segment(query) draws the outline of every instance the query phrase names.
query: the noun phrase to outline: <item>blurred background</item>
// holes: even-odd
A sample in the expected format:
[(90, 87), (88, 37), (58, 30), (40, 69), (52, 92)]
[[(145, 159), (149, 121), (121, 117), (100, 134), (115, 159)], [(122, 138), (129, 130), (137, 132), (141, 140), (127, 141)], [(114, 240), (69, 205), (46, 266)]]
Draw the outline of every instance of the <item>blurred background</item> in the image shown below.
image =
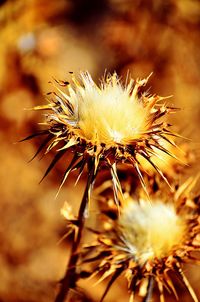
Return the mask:
[[(172, 120), (179, 132), (191, 139), (191, 147), (198, 154), (200, 127), (199, 123), (200, 111), (200, 0), (33, 0), (1, 0), (0, 5), (0, 87), (1, 165), (0, 172), (1, 192), (0, 211), (1, 215), (0, 232), (0, 277), (0, 301), (11, 302), (53, 302), (57, 287), (57, 282), (63, 277), (69, 251), (69, 244), (67, 240), (59, 243), (60, 238), (65, 234), (65, 221), (59, 212), (65, 200), (69, 202), (75, 210), (83, 191), (84, 179), (74, 188), (75, 175), (71, 175), (56, 201), (55, 197), (61, 176), (67, 164), (67, 159), (61, 161), (47, 179), (38, 184), (51, 160), (51, 155), (45, 156), (41, 161), (37, 159), (30, 163), (28, 162), (36, 151), (39, 144), (37, 139), (23, 143), (15, 143), (40, 128), (38, 122), (42, 120), (41, 115), (27, 109), (45, 102), (45, 94), (53, 89), (48, 82), (55, 78), (61, 80), (70, 80), (69, 71), (77, 73), (81, 70), (88, 70), (96, 81), (104, 75), (105, 69), (110, 72), (116, 71), (125, 78), (128, 70), (133, 78), (146, 77), (153, 71), (153, 75), (149, 82), (150, 91), (164, 96), (171, 95), (170, 104), (181, 109)], [(91, 283), (85, 283), (85, 297), (73, 297), (71, 301), (98, 301), (105, 284), (89, 290)], [(125, 301), (126, 294), (126, 285), (123, 280), (114, 285), (114, 289), (108, 296), (106, 301)], [(200, 268), (194, 266), (184, 268), (199, 297)], [(192, 301), (183, 287), (179, 285), (181, 301)], [(192, 172), (198, 171), (198, 160)], [(175, 301), (168, 297), (166, 301)], [(96, 212), (95, 206), (90, 210)]]

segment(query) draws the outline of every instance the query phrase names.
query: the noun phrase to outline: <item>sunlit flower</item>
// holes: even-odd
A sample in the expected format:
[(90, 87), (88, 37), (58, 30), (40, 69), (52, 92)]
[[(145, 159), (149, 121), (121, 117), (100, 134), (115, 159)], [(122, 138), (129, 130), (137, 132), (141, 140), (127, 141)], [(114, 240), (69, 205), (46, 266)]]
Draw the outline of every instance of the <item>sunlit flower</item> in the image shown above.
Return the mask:
[(90, 257), (84, 257), (83, 251), (83, 262), (89, 262), (98, 261), (92, 271), (92, 276), (100, 274), (99, 282), (110, 276), (110, 280), (101, 301), (102, 301), (114, 281), (122, 274), (128, 279), (128, 288), (130, 292), (130, 301), (134, 301), (134, 296), (137, 295), (144, 297), (144, 301), (149, 301), (153, 289), (153, 285), (157, 286), (160, 293), (160, 301), (165, 302), (165, 297), (164, 292), (166, 290), (174, 294), (177, 299), (177, 293), (173, 281), (172, 274), (178, 275), (189, 291), (194, 302), (198, 300), (183, 271), (182, 267), (183, 263), (200, 263), (194, 256), (194, 251), (199, 251), (200, 245), (200, 203), (199, 198), (190, 199), (190, 192), (196, 180), (191, 178), (172, 193), (167, 194), (159, 190), (150, 196), (149, 201), (142, 192), (136, 197), (131, 197), (128, 192), (124, 193), (124, 199), (119, 212), (113, 200), (106, 200), (105, 204), (107, 210), (104, 209), (103, 229), (94, 232), (96, 241), (87, 246), (86, 250), (90, 252)]
[[(71, 170), (79, 169), (79, 175), (80, 177), (86, 163), (92, 161), (94, 168), (92, 173), (95, 175), (100, 164), (107, 165), (111, 170), (115, 190), (119, 191), (120, 185), (118, 181), (116, 163), (123, 162), (131, 164), (136, 170), (144, 187), (143, 177), (140, 168), (140, 161), (139, 157), (147, 161), (167, 180), (160, 169), (156, 165), (151, 156), (157, 156), (158, 150), (172, 156), (174, 155), (161, 143), (161, 139), (170, 142), (170, 136), (175, 135), (169, 131), (169, 126), (162, 118), (167, 114), (175, 110), (160, 102), (165, 98), (143, 92), (141, 87), (146, 85), (148, 79), (132, 81), (132, 79), (128, 80), (126, 84), (122, 83), (115, 73), (112, 75), (107, 74), (98, 87), (87, 72), (80, 72), (80, 83), (73, 75), (72, 83), (57, 81), (57, 85), (67, 86), (67, 93), (56, 86), (57, 92), (50, 93), (51, 94), (48, 105), (35, 107), (34, 110), (48, 110), (44, 124), (45, 129), (36, 135), (47, 135), (37, 153), (46, 147), (46, 153), (55, 148), (57, 153), (51, 164), (44, 175), (46, 176), (60, 158), (70, 149), (75, 154), (63, 177), (62, 184), (64, 183)], [(89, 170), (92, 170), (91, 164)]]

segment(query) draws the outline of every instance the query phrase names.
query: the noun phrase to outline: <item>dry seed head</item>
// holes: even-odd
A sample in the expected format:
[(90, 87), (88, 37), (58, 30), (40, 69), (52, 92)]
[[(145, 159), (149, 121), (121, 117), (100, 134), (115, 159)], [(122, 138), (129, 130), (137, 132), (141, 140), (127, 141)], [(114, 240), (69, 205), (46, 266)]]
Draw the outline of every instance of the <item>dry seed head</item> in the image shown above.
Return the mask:
[[(172, 156), (174, 155), (160, 143), (160, 139), (170, 141), (170, 136), (175, 136), (170, 131), (168, 125), (164, 120), (164, 116), (169, 113), (174, 112), (173, 108), (167, 107), (165, 103), (161, 104), (162, 97), (141, 92), (141, 87), (146, 85), (148, 79), (133, 81), (131, 78), (128, 83), (124, 86), (115, 73), (112, 75), (106, 75), (99, 86), (95, 84), (88, 72), (81, 72), (79, 82), (73, 75), (71, 84), (67, 82), (56, 81), (58, 85), (66, 86), (67, 93), (55, 85), (57, 92), (49, 93), (49, 104), (35, 107), (34, 110), (47, 110), (46, 118), (43, 124), (45, 128), (38, 134), (46, 136), (36, 154), (46, 147), (46, 153), (55, 148), (57, 153), (45, 174), (46, 176), (62, 156), (69, 150), (73, 150), (74, 156), (64, 175), (61, 185), (62, 186), (70, 172), (79, 168), (79, 177), (85, 166), (91, 159), (95, 167), (94, 172), (94, 179), (100, 164), (106, 165), (110, 168), (116, 197), (120, 199), (119, 195), (121, 194), (120, 184), (117, 175), (117, 169), (116, 164), (120, 162), (131, 164), (135, 169), (144, 187), (145, 186), (142, 174), (140, 170), (142, 165), (140, 162), (140, 158), (150, 163), (163, 178), (167, 181), (162, 172), (151, 159), (157, 157), (158, 151)], [(27, 138), (31, 138), (35, 135), (33, 135)]]
[(152, 204), (147, 200), (139, 200), (138, 203), (131, 199), (130, 199), (123, 208), (119, 220), (119, 224), (123, 238), (134, 257), (140, 264), (144, 264), (147, 260), (155, 258), (161, 259), (161, 258), (166, 256), (183, 241), (186, 228), (186, 224), (183, 218), (177, 215), (173, 204), (165, 204), (161, 201), (155, 200)]
[[(128, 287), (132, 298), (136, 293), (139, 295), (144, 295), (144, 301), (146, 301), (153, 280), (160, 293), (160, 302), (164, 302), (164, 288), (175, 295), (177, 299), (176, 287), (171, 278), (171, 273), (179, 276), (187, 288), (194, 302), (198, 302), (198, 299), (184, 273), (182, 267), (183, 263), (187, 263), (200, 264), (200, 260), (192, 252), (199, 251), (200, 247), (200, 201), (199, 197), (191, 199), (191, 191), (198, 178), (189, 178), (184, 184), (178, 187), (174, 185), (174, 193), (161, 189), (150, 193), (150, 200), (144, 198), (144, 193), (141, 189), (136, 193), (134, 198), (130, 196), (128, 192), (123, 193), (124, 197), (123, 202), (114, 208), (109, 206), (106, 200), (106, 194), (101, 193), (105, 200), (105, 206), (102, 210), (104, 222), (107, 220), (110, 225), (110, 229), (104, 229), (99, 232), (95, 233), (96, 239), (96, 243), (91, 243), (91, 254), (94, 250), (94, 256), (90, 259), (99, 259), (99, 264), (92, 270), (93, 275), (102, 272), (99, 282), (109, 276), (111, 278), (105, 291), (106, 294), (111, 285), (120, 274), (124, 274), (128, 281)], [(143, 284), (147, 285), (144, 290)]]
[(92, 79), (88, 73), (81, 73), (82, 84), (84, 88), (77, 86), (74, 93), (79, 111), (78, 129), (77, 134), (94, 144), (100, 144), (102, 143), (107, 145), (124, 144), (128, 144), (135, 140), (140, 139), (145, 132), (149, 130), (150, 126), (149, 122), (150, 115), (149, 108), (144, 106), (142, 102), (133, 91), (133, 84), (131, 81), (127, 87), (123, 87), (116, 75), (111, 76), (106, 79), (106, 82), (102, 82), (101, 88), (95, 85)]

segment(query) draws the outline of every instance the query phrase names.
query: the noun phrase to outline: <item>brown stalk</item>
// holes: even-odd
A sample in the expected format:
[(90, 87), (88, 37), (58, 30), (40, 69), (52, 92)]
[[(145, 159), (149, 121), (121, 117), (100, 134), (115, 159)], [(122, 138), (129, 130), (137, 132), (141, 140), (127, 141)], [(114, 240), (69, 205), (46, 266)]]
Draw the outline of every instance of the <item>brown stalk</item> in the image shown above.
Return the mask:
[(147, 289), (147, 292), (143, 300), (141, 301), (146, 302), (150, 302), (150, 301), (152, 297), (153, 288), (154, 284), (154, 280), (152, 276), (150, 277), (149, 277)]
[(77, 276), (76, 273), (76, 265), (79, 257), (78, 250), (82, 235), (83, 229), (84, 229), (85, 219), (85, 215), (87, 208), (88, 203), (90, 198), (91, 188), (94, 182), (96, 173), (95, 170), (94, 158), (92, 158), (88, 163), (88, 175), (86, 187), (83, 196), (80, 206), (78, 214), (78, 230), (77, 235), (73, 242), (70, 256), (65, 274), (64, 278), (62, 279), (60, 289), (56, 297), (55, 302), (64, 302), (67, 297), (68, 294), (70, 289), (76, 287)]

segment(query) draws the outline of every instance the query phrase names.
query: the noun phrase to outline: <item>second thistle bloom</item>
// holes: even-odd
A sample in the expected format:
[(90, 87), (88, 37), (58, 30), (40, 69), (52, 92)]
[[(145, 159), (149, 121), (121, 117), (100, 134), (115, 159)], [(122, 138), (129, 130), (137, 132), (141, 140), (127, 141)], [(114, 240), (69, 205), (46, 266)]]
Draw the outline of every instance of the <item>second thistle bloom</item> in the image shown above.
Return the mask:
[(200, 202), (199, 197), (192, 198), (191, 190), (196, 182), (196, 178), (189, 178), (183, 185), (174, 187), (174, 193), (163, 190), (162, 184), (160, 189), (150, 194), (150, 200), (148, 200), (140, 188), (134, 196), (130, 196), (128, 192), (124, 192), (124, 197), (123, 201), (119, 206), (120, 212), (113, 199), (106, 195), (106, 190), (100, 199), (102, 204), (102, 221), (98, 224), (98, 228), (93, 231), (95, 239), (91, 244), (87, 244), (82, 251), (82, 264), (87, 263), (91, 263), (91, 274), (95, 277), (99, 276), (98, 282), (110, 277), (109, 281), (101, 300), (102, 301), (113, 283), (120, 275), (124, 275), (128, 282), (128, 287), (130, 294), (130, 301), (133, 302), (135, 296), (139, 295), (145, 301), (151, 301), (153, 286), (157, 287), (160, 295), (159, 302), (166, 302), (165, 295), (166, 291), (173, 294), (178, 300), (178, 296), (175, 285), (173, 275), (177, 276), (183, 283), (188, 290), (194, 302), (199, 301), (184, 272), (183, 265), (185, 263), (200, 264), (199, 259), (195, 253), (199, 251), (200, 243)]

